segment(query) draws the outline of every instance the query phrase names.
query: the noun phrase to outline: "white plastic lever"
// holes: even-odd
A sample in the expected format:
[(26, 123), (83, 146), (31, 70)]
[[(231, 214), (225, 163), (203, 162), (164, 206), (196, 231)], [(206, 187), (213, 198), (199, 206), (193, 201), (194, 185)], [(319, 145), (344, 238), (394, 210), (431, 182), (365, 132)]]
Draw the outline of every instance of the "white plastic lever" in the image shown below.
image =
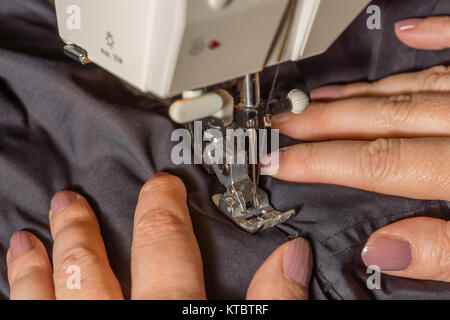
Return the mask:
[(212, 116), (218, 113), (223, 109), (225, 101), (220, 93), (212, 92), (210, 93), (189, 95), (191, 94), (184, 95), (184, 98), (174, 102), (169, 109), (169, 117), (175, 122), (179, 124), (183, 124)]

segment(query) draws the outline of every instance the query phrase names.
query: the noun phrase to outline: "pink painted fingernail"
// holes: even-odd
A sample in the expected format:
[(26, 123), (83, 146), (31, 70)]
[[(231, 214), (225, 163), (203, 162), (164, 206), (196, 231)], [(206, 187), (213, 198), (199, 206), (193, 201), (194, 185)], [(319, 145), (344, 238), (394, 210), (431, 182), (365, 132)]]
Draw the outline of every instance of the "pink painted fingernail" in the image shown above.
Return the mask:
[(11, 256), (13, 259), (23, 254), (28, 251), (29, 251), (33, 248), (32, 241), (28, 233), (24, 231), (18, 231), (11, 237), (10, 242)]
[(294, 115), (292, 112), (286, 112), (284, 113), (278, 114), (272, 117), (272, 125), (277, 126), (278, 126), (290, 120)]
[(403, 31), (413, 29), (419, 25), (425, 19), (413, 18), (415, 19), (410, 19), (402, 20), (396, 23), (395, 24), (395, 28), (400, 31)]
[(373, 266), (377, 266), (384, 271), (399, 271), (408, 268), (411, 262), (411, 248), (409, 242), (397, 239), (385, 237), (381, 237), (367, 243), (363, 250), (362, 257), (364, 264), (368, 267)]
[(275, 152), (269, 155), (268, 155), (261, 160), (260, 167), (260, 171), (261, 175), (274, 176), (278, 173), (280, 166), (283, 161), (285, 156), (286, 150), (280, 150), (277, 152)]
[(304, 288), (308, 288), (311, 276), (312, 271), (313, 263), (312, 251), (308, 241), (302, 238), (298, 238), (291, 241), (286, 252), (283, 263), (283, 272), (286, 277), (291, 280), (304, 287)]
[(329, 85), (331, 86), (326, 86), (313, 90), (310, 94), (310, 96), (312, 100), (323, 100), (334, 99), (338, 98), (342, 95), (343, 87), (345, 86), (339, 85)]
[(74, 201), (74, 194), (69, 191), (65, 190), (59, 192), (54, 195), (51, 201), (51, 209), (53, 214), (55, 214), (70, 206)]

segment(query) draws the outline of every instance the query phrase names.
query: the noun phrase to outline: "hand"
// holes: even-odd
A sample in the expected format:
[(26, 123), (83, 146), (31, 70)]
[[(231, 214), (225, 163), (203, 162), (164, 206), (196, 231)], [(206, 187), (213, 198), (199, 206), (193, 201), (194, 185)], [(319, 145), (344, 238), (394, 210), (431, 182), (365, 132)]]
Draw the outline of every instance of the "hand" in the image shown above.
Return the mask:
[[(294, 182), (336, 184), (381, 193), (420, 199), (450, 200), (450, 67), (438, 66), (426, 71), (396, 75), (374, 83), (360, 83), (343, 86), (328, 86), (315, 90), (310, 94), (313, 102), (303, 115), (284, 114), (274, 117), (274, 125), (284, 134), (297, 139), (323, 142), (297, 145), (280, 152), (279, 161), (263, 168), (261, 172), (282, 180)], [(371, 236), (361, 255), (366, 266), (377, 265), (385, 272), (392, 275), (420, 279), (450, 281), (450, 222), (428, 218), (415, 218), (401, 221), (380, 229)], [(450, 17), (435, 17), (422, 20), (415, 19), (398, 22), (395, 29), (398, 38), (411, 47), (426, 49), (442, 49), (450, 47)]]
[[(51, 233), (54, 240), (53, 249), (53, 269), (41, 240), (26, 231), (18, 231), (11, 239), (11, 247), (7, 254), (8, 275), (11, 299), (123, 299), (120, 285), (111, 269), (96, 217), (87, 201), (81, 195), (67, 191), (61, 191), (53, 197), (49, 214)], [(131, 260), (132, 290), (131, 299), (206, 299), (200, 251), (193, 230), (186, 202), (186, 189), (179, 178), (166, 174), (157, 174), (141, 190), (135, 214), (134, 233)], [(256, 273), (247, 292), (247, 299), (308, 299), (307, 289), (312, 269), (312, 252), (306, 240), (299, 238), (281, 246), (265, 261)], [(78, 266), (80, 273), (80, 289), (71, 290), (67, 283), (71, 274), (67, 273), (71, 266)]]

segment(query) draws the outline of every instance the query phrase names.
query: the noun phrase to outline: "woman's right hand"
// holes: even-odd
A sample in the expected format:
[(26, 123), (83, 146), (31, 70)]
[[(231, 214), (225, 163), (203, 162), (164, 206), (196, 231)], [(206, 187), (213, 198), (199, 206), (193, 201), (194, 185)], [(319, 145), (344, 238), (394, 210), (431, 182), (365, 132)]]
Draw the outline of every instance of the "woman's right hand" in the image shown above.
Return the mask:
[[(274, 124), (283, 134), (297, 139), (309, 141), (325, 141), (289, 147), (276, 158), (282, 161), (263, 168), (262, 172), (279, 179), (292, 182), (336, 184), (381, 193), (420, 199), (434, 199), (450, 201), (450, 67), (440, 66), (421, 72), (395, 75), (374, 83), (360, 83), (319, 88), (311, 93), (312, 103), (302, 115), (283, 114), (273, 118)], [(362, 253), (362, 259), (367, 266), (376, 265), (386, 274), (419, 279), (440, 280), (450, 282), (450, 222), (431, 218), (414, 218), (400, 221), (376, 231), (369, 239)], [(396, 23), (395, 32), (401, 41), (413, 48), (432, 50), (450, 48), (450, 17), (433, 17), (425, 19), (410, 19)]]

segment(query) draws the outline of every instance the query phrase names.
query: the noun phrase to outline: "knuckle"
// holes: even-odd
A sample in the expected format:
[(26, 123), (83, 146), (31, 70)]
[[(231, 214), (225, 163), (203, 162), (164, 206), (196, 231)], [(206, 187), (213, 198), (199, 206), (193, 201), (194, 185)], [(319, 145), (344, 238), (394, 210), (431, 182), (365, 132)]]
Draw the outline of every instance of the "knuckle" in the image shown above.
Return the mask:
[(36, 260), (25, 262), (21, 262), (20, 266), (11, 271), (10, 272), (10, 282), (12, 286), (19, 283), (28, 281), (33, 278), (39, 277), (46, 272), (49, 272), (49, 266), (44, 262), (36, 259)]
[(430, 138), (421, 142), (428, 141), (433, 145), (426, 154), (423, 159), (425, 160), (420, 163), (418, 174), (420, 172), (422, 181), (427, 184), (427, 188), (432, 196), (430, 199), (443, 200), (450, 201), (450, 178), (448, 161), (450, 154), (450, 139), (446, 138), (438, 139), (440, 138)]
[(379, 139), (362, 146), (361, 154), (361, 164), (360, 164), (363, 175), (370, 181), (370, 184), (376, 186), (381, 183), (389, 176), (395, 173), (396, 167), (399, 162), (401, 143), (399, 139)]
[(376, 125), (387, 130), (394, 130), (399, 127), (399, 125), (407, 122), (415, 111), (418, 105), (416, 95), (412, 94), (405, 94), (403, 95), (399, 95), (393, 96), (387, 99), (387, 102), (384, 98), (379, 100), (378, 117), (374, 117), (374, 121), (379, 122)]
[(76, 243), (70, 247), (65, 249), (59, 255), (55, 268), (54, 273), (54, 277), (60, 279), (67, 277), (67, 272), (71, 266), (78, 266), (81, 270), (86, 267), (102, 264), (103, 262), (101, 255), (88, 243), (84, 242), (79, 242), (81, 243)]
[(450, 85), (450, 68), (446, 66), (436, 66), (426, 71), (423, 80), (423, 86), (425, 90), (432, 91), (444, 91), (449, 89)]
[(141, 218), (136, 223), (134, 230), (134, 239), (138, 241), (138, 243), (146, 244), (169, 240), (175, 238), (180, 234), (184, 234), (188, 229), (189, 231), (188, 224), (185, 220), (172, 212), (168, 209), (163, 209), (159, 210), (152, 210), (145, 212)]
[[(437, 199), (441, 200), (450, 201), (450, 176), (448, 175), (443, 174), (439, 173), (436, 173), (437, 178), (433, 179), (435, 180), (433, 184), (434, 189)], [(447, 166), (444, 162), (443, 167)]]
[(84, 223), (88, 224), (97, 225), (96, 221), (92, 213), (83, 203), (79, 202), (79, 203), (73, 205), (69, 208), (65, 209), (64, 213), (60, 214), (55, 214), (51, 216), (52, 223), (55, 227), (55, 231), (58, 233), (73, 225)]
[[(436, 66), (435, 66), (429, 69), (431, 72), (438, 73), (450, 73), (450, 66), (440, 65)], [(450, 22), (450, 18), (449, 16), (449, 20)]]

